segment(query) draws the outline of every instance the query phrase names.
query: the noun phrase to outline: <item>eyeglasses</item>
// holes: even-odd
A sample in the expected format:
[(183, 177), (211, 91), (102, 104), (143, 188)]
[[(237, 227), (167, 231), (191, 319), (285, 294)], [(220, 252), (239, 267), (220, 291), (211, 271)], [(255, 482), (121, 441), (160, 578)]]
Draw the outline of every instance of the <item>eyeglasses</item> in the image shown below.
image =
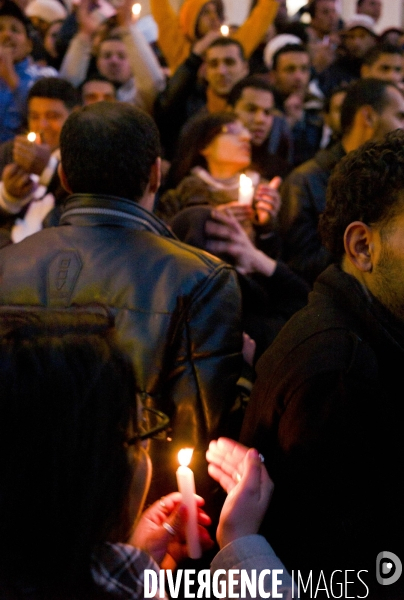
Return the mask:
[(221, 131), (221, 133), (226, 134), (228, 134), (236, 136), (245, 135), (245, 134), (249, 135), (249, 131), (242, 125), (239, 123), (228, 123), (230, 124), (223, 125)]
[(151, 438), (155, 438), (169, 427), (170, 421), (169, 417), (164, 413), (156, 409), (143, 407), (140, 412), (140, 416), (138, 424), (138, 432), (125, 443), (128, 445), (133, 445), (140, 441), (143, 441)]

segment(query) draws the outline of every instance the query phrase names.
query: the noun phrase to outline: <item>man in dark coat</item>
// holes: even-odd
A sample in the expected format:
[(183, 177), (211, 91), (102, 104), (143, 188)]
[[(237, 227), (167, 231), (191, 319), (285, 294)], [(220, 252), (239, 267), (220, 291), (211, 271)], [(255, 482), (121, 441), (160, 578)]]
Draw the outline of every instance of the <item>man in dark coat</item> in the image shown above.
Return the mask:
[(139, 399), (145, 407), (164, 411), (171, 419), (170, 443), (167, 439), (153, 440), (150, 452), (155, 469), (150, 496), (154, 499), (176, 488), (175, 473), (178, 464), (177, 453), (180, 448), (191, 447), (195, 449), (192, 465), (194, 469), (197, 489), (202, 492), (207, 480), (207, 470), (204, 455), (209, 440), (226, 431), (236, 394), (236, 383), (241, 371), (241, 297), (233, 269), (212, 256), (179, 242), (167, 227), (151, 213), (159, 180), (159, 140), (156, 126), (146, 113), (128, 104), (99, 102), (72, 113), (63, 127), (60, 139), (61, 161), (59, 172), (62, 183), (70, 194), (58, 227), (46, 228), (16, 244), (3, 248), (0, 253), (1, 290), (0, 304), (73, 308), (94, 303), (106, 306), (114, 316), (120, 343), (132, 359), (137, 383)]
[[(257, 364), (257, 378), (246, 413), (241, 436), (242, 442), (256, 447), (264, 454), (268, 471), (276, 484), (273, 501), (262, 531), (272, 542), (275, 550), (289, 570), (305, 572), (304, 582), (311, 569), (313, 590), (319, 582), (323, 592), (309, 597), (335, 597), (324, 593), (325, 586), (330, 590), (332, 572), (338, 571), (333, 583), (349, 578), (344, 597), (398, 600), (404, 597), (404, 580), (397, 578), (404, 555), (404, 486), (401, 474), (404, 457), (404, 438), (402, 434), (402, 372), (404, 362), (404, 132), (398, 129), (379, 141), (370, 141), (341, 160), (330, 177), (326, 208), (320, 222), (321, 236), (326, 247), (338, 259), (317, 278), (307, 306), (293, 316)], [(383, 551), (397, 555), (386, 564)], [(375, 567), (377, 557), (379, 565), (377, 579)]]

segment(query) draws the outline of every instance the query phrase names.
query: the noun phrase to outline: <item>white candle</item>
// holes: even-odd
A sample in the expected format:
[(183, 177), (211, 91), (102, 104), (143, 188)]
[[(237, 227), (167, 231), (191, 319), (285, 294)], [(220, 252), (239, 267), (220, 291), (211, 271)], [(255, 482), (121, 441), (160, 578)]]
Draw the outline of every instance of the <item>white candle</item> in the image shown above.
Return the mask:
[(228, 36), (229, 34), (229, 27), (226, 25), (222, 25), (220, 28), (220, 29), (222, 36)]
[(242, 173), (240, 176), (239, 186), (238, 201), (240, 204), (251, 205), (254, 194), (254, 189), (252, 181), (249, 177)]
[(197, 507), (195, 495), (195, 485), (193, 472), (188, 466), (192, 457), (193, 449), (186, 448), (179, 451), (178, 458), (180, 465), (176, 473), (178, 487), (182, 497), (182, 502), (187, 508), (186, 538), (189, 557), (195, 559), (200, 558), (202, 553), (199, 538), (197, 520)]
[(36, 133), (34, 132), (29, 132), (27, 136), (28, 141), (31, 142), (35, 142), (36, 140)]

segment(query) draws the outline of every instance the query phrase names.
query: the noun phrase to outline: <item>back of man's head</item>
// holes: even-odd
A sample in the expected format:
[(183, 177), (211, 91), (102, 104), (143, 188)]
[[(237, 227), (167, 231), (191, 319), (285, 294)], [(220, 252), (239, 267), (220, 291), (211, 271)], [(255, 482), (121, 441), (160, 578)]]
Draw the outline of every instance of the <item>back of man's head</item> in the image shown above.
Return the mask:
[(138, 201), (143, 195), (149, 181), (151, 168), (160, 154), (160, 144), (158, 130), (152, 118), (143, 111), (125, 103), (98, 102), (71, 113), (63, 127), (60, 139), (61, 161), (68, 185), (73, 193), (84, 193), (114, 195)]
[(377, 79), (369, 78), (356, 81), (348, 86), (346, 95), (341, 108), (341, 131), (343, 136), (348, 134), (352, 129), (355, 120), (355, 116), (360, 108), (364, 106), (371, 106), (377, 113), (381, 113), (389, 100), (387, 93), (388, 87), (394, 84)]
[(64, 103), (67, 109), (71, 110), (79, 104), (79, 98), (77, 90), (73, 87), (71, 83), (61, 78), (55, 77), (48, 77), (46, 78), (41, 78), (33, 84), (29, 91), (27, 99), (28, 103), (34, 97), (55, 99), (60, 100)]
[(377, 224), (382, 227), (389, 222), (396, 213), (404, 210), (404, 130), (396, 130), (386, 135), (381, 141), (369, 141), (350, 153), (337, 164), (328, 182), (326, 208), (320, 219), (319, 231), (324, 245), (338, 260), (344, 255), (344, 233), (349, 224), (359, 220), (367, 225)]

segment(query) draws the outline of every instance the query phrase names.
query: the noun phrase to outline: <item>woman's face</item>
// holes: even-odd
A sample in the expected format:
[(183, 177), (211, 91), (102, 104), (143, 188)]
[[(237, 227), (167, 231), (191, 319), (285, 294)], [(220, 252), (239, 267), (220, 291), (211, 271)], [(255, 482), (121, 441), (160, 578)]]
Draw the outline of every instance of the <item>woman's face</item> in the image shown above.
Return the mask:
[(250, 146), (251, 135), (239, 120), (222, 126), (222, 130), (201, 152), (207, 162), (209, 167), (212, 165), (233, 165), (240, 171), (250, 164), (251, 160), (251, 144)]

